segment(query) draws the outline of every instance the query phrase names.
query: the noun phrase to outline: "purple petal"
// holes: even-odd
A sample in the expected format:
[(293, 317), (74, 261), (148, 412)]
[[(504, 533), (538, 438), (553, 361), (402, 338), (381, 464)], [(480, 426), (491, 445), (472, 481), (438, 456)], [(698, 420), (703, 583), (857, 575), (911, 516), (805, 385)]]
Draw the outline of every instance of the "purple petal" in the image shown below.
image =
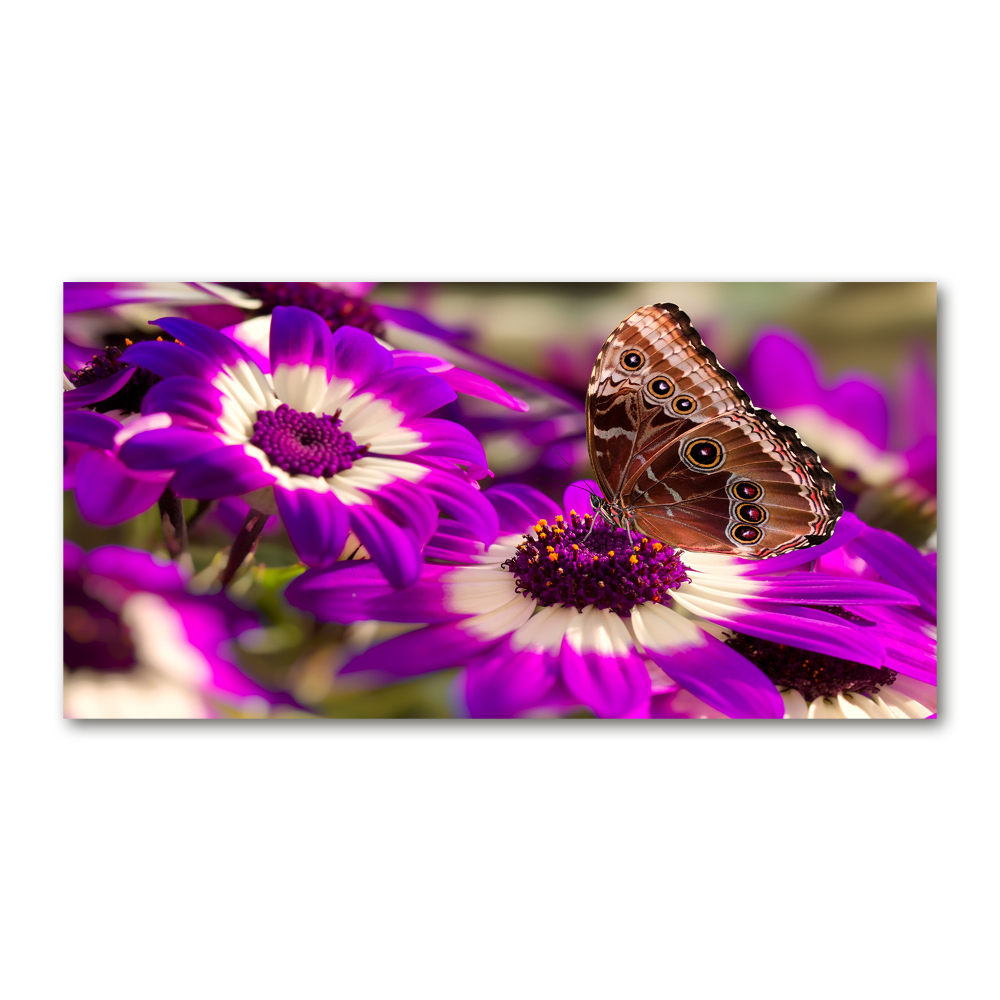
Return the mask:
[(870, 376), (856, 374), (849, 378), (844, 378), (833, 388), (827, 392), (823, 405), (829, 414), (840, 422), (855, 429), (879, 449), (885, 451), (888, 445), (889, 411), (885, 390)]
[(933, 360), (926, 345), (918, 341), (911, 344), (899, 378), (897, 399), (899, 439), (896, 443), (901, 449), (909, 449), (922, 440), (937, 437), (937, 394)]
[(764, 581), (764, 588), (748, 598), (749, 603), (762, 602), (785, 602), (809, 604), (844, 605), (865, 604), (918, 604), (917, 600), (907, 591), (866, 579), (831, 576), (809, 572), (792, 572), (787, 575)]
[(365, 505), (353, 505), (348, 508), (351, 527), (392, 586), (400, 588), (413, 584), (419, 576), (423, 563), (420, 544), (412, 531), (395, 524), (386, 514), (376, 508)]
[(210, 500), (228, 496), (236, 496), (271, 485), (274, 481), (274, 476), (263, 468), (258, 460), (248, 455), (243, 445), (231, 445), (204, 453), (186, 462), (177, 472), (171, 482), (171, 487), (179, 496)]
[(361, 386), (392, 367), (391, 352), (382, 346), (368, 333), (358, 328), (346, 325), (338, 328), (333, 334), (333, 366), (331, 370), (333, 375), (350, 380), (357, 386)]
[[(111, 308), (125, 304), (152, 301), (169, 301), (173, 298), (184, 300), (190, 297), (177, 294), (176, 287), (173, 283), (151, 282), (64, 282), (64, 313), (103, 308)], [(210, 297), (206, 294), (203, 301), (209, 301)]]
[(409, 421), (426, 415), (457, 399), (454, 390), (441, 378), (417, 367), (398, 367), (383, 372), (362, 385), (355, 391), (361, 393), (372, 393), (388, 402)]
[(851, 542), (851, 550), (857, 553), (881, 576), (889, 582), (907, 590), (917, 597), (921, 606), (932, 615), (936, 615), (936, 570), (920, 556), (919, 552), (902, 539), (890, 532), (866, 526), (865, 530)]
[(408, 426), (427, 442), (417, 453), (420, 457), (429, 456), (439, 456), (457, 464), (467, 465), (473, 478), (479, 479), (489, 474), (482, 446), (465, 428), (449, 420), (436, 418), (422, 417), (411, 421)]
[(287, 490), (279, 486), (274, 486), (274, 495), (281, 519), (295, 550), (302, 562), (310, 566), (322, 566), (335, 562), (343, 550), (349, 531), (347, 512), (342, 502), (331, 493), (318, 493), (308, 489)]
[(383, 573), (370, 561), (343, 561), (323, 569), (311, 569), (292, 580), (285, 592), (285, 597), (291, 605), (310, 612), (320, 620), (345, 624), (367, 620), (409, 623), (436, 623), (455, 620), (462, 616), (444, 609), (444, 592), (440, 578), (451, 570), (447, 567), (426, 566), (416, 583), (400, 591), (389, 585)]
[(148, 370), (165, 378), (173, 376), (185, 375), (204, 380), (210, 380), (219, 373), (219, 365), (213, 360), (195, 350), (183, 345), (167, 341), (152, 341), (136, 343), (126, 348), (121, 357), (122, 361)]
[(483, 641), (456, 624), (446, 623), (430, 626), (396, 637), (371, 648), (353, 659), (340, 670), (341, 675), (373, 670), (395, 678), (415, 676), (430, 671), (455, 667), (484, 654), (494, 647), (501, 639)]
[(484, 495), (497, 511), (500, 532), (506, 534), (527, 532), (541, 517), (551, 522), (562, 512), (557, 504), (544, 494), (530, 486), (514, 483), (497, 485), (485, 491)]
[(192, 320), (174, 317), (166, 317), (154, 321), (151, 325), (157, 326), (171, 335), (185, 347), (215, 362), (218, 367), (225, 365), (233, 365), (251, 361), (236, 341), (217, 330)]
[(418, 488), (430, 494), (443, 515), (465, 525), (485, 545), (492, 544), (500, 531), (497, 511), (481, 491), (457, 476), (433, 472), (418, 483)]
[(408, 531), (420, 550), (436, 531), (439, 519), (438, 509), (430, 492), (423, 489), (424, 483), (414, 484), (401, 480), (397, 480), (375, 490), (364, 490), (372, 499), (377, 509), (400, 527)]
[(114, 525), (130, 519), (145, 511), (157, 501), (169, 479), (169, 472), (156, 479), (137, 478), (116, 458), (104, 451), (90, 450), (80, 457), (77, 467), (75, 495), (78, 508), (84, 519), (97, 525)]
[(295, 306), (278, 306), (273, 310), (270, 327), (270, 360), (272, 372), (281, 364), (293, 366), (302, 364), (324, 368), (331, 373), (334, 367), (334, 339), (325, 320), (313, 311)]
[(225, 447), (216, 435), (200, 430), (174, 426), (140, 432), (123, 443), (119, 451), (120, 458), (130, 468), (142, 471), (175, 470), (194, 457), (219, 450)]
[(704, 616), (710, 620), (737, 631), (778, 643), (828, 654), (836, 657), (871, 666), (882, 666), (885, 659), (885, 650), (875, 628), (864, 628), (827, 613), (810, 609), (784, 606), (781, 612), (751, 611), (747, 613), (716, 614), (705, 612)]
[(606, 654), (584, 647), (577, 651), (567, 635), (563, 640), (560, 657), (563, 681), (574, 697), (601, 717), (614, 718), (630, 713), (648, 701), (651, 691), (650, 675), (635, 651), (614, 655)]
[(162, 412), (185, 418), (212, 430), (219, 430), (219, 418), (223, 411), (222, 392), (206, 381), (188, 376), (176, 376), (157, 383), (145, 395), (142, 405), (143, 414)]
[(74, 442), (105, 450), (113, 450), (115, 434), (122, 428), (121, 423), (102, 414), (86, 410), (68, 412), (64, 414), (63, 431), (65, 440)]
[(580, 480), (574, 482), (567, 487), (563, 496), (563, 509), (568, 516), (573, 509), (582, 516), (593, 511), (592, 498), (595, 494), (599, 499), (602, 495), (599, 485), (593, 480)]
[(781, 718), (784, 713), (783, 701), (773, 683), (752, 663), (718, 639), (672, 610), (647, 606), (634, 609), (632, 619), (636, 636), (650, 658), (672, 679), (717, 711), (736, 718)]
[(813, 354), (795, 335), (788, 331), (774, 330), (761, 334), (750, 350), (741, 381), (757, 405), (776, 410), (806, 405), (822, 405), (822, 391), (817, 376), (818, 367)]
[(63, 392), (63, 406), (66, 411), (91, 406), (114, 395), (130, 380), (135, 373), (135, 368), (126, 368), (104, 379), (67, 391)]
[(438, 530), (425, 546), (424, 550), (425, 558), (453, 562), (464, 563), (483, 552), (483, 545), (468, 528), (456, 522), (448, 520), (439, 520)]
[(858, 536), (867, 527), (856, 516), (846, 511), (837, 522), (832, 536), (824, 542), (804, 547), (782, 555), (757, 560), (741, 559), (735, 561), (742, 566), (741, 573), (745, 576), (754, 576), (772, 573), (779, 573), (815, 560), (828, 553), (834, 551)]
[(483, 376), (457, 367), (446, 361), (433, 355), (406, 351), (395, 351), (392, 356), (395, 366), (412, 365), (421, 367), (442, 378), (457, 393), (497, 403), (505, 407), (522, 412), (529, 411), (529, 404), (512, 396), (493, 382)]
[(550, 654), (543, 651), (521, 650), (513, 652), (505, 641), (480, 662), (470, 667), (463, 676), (464, 698), (469, 716), (476, 718), (506, 718), (515, 717), (543, 702), (553, 687), (558, 676), (558, 661)]
[(85, 557), (84, 550), (74, 542), (64, 539), (63, 546), (63, 553), (64, 573), (69, 574), (80, 571), (84, 563)]
[(391, 322), (406, 329), (447, 341), (464, 339), (468, 338), (468, 332), (463, 330), (450, 330), (437, 324), (419, 312), (413, 310), (379, 304), (372, 304), (374, 314), (384, 321)]
[(87, 553), (86, 568), (90, 573), (116, 581), (130, 588), (160, 593), (169, 592), (183, 592), (184, 580), (177, 565), (158, 558), (149, 553), (116, 545), (106, 545)]

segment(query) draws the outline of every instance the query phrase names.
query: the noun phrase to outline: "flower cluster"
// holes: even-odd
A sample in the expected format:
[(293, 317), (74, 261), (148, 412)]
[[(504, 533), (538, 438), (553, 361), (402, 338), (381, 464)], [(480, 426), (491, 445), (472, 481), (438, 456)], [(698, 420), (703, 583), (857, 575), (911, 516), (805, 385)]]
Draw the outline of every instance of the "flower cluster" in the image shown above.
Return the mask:
[[(555, 501), (541, 487), (557, 453), (583, 441), (583, 403), (567, 389), (478, 353), (470, 331), (450, 330), (420, 310), (377, 302), (370, 286), (263, 282), (165, 285), (67, 284), (64, 386), (64, 482), (74, 501), (67, 516), (89, 548), (67, 542), (65, 552), (65, 713), (78, 717), (260, 715), (286, 711), (333, 715), (364, 714), (373, 694), (395, 700), (393, 714), (457, 714), (475, 717), (592, 715), (609, 718), (925, 718), (936, 713), (936, 560), (895, 535), (845, 513), (831, 539), (763, 561), (686, 551), (602, 518), (598, 483), (578, 479)], [(794, 396), (773, 406), (826, 426), (858, 481), (871, 485), (892, 462), (893, 475), (929, 487), (932, 424), (891, 453), (880, 429), (857, 425), (872, 397), (853, 384), (825, 389), (811, 368)], [(792, 343), (761, 339), (749, 364), (762, 405), (770, 392), (762, 372), (806, 365)], [(144, 330), (136, 318), (153, 305), (164, 310)], [(506, 456), (504, 474), (494, 479), (491, 455)], [(847, 447), (849, 426), (872, 447)], [(393, 342), (398, 329), (424, 342)]]

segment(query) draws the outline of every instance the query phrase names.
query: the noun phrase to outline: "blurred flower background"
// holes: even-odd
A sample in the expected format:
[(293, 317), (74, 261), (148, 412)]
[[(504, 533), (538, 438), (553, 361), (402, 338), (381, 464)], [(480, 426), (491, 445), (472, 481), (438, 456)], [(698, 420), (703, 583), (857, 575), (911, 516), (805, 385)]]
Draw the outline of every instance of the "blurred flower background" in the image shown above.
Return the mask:
[[(841, 646), (812, 642), (813, 658), (853, 650), (881, 677), (853, 675), (844, 691), (774, 680), (773, 714), (824, 716), (924, 717), (933, 712), (936, 547), (936, 286), (932, 283), (328, 283), (66, 283), (64, 337), (66, 587), (66, 714), (75, 717), (446, 717), (470, 714), (464, 665), (445, 656), (446, 668), (400, 679), (354, 671), (377, 645), (437, 620), (393, 609), (383, 581), (357, 579), (368, 603), (321, 617), (286, 600), (286, 587), (304, 572), (302, 532), (332, 537), (311, 510), (250, 509), (250, 487), (208, 494), (169, 487), (184, 482), (152, 457), (165, 433), (175, 449), (188, 441), (186, 419), (197, 408), (179, 389), (171, 395), (173, 425), (145, 401), (167, 398), (168, 369), (142, 369), (147, 359), (193, 351), (184, 330), (219, 357), (236, 358), (271, 378), (272, 336), (281, 315), (318, 315), (330, 330), (365, 331), (392, 368), (391, 400), (407, 378), (434, 402), (435, 433), (455, 446), (427, 478), (439, 482), (459, 461), (483, 489), (471, 534), (457, 488), (378, 500), (383, 535), (356, 519), (332, 534), (341, 557), (333, 571), (386, 564), (400, 545), (423, 552), (426, 568), (407, 599), (418, 604), (443, 564), (476, 563), (504, 523), (525, 530), (545, 512), (555, 515), (571, 482), (591, 478), (585, 438), (584, 397), (596, 354), (615, 326), (640, 305), (675, 302), (755, 402), (797, 429), (833, 474), (855, 534), (812, 569), (853, 582), (831, 590), (871, 602), (821, 626), (844, 638)], [(675, 717), (741, 714), (704, 704), (701, 688), (679, 685), (661, 656), (649, 665), (654, 690), (628, 700), (629, 714)], [(587, 717), (612, 700), (606, 692), (589, 700), (548, 684), (546, 696), (524, 714)], [(169, 632), (194, 666), (173, 670), (152, 654), (154, 637)], [(860, 619), (894, 635), (881, 659), (849, 631)], [(469, 445), (444, 420), (466, 429), (481, 446), (491, 477), (481, 477)], [(709, 624), (711, 647), (743, 648), (721, 627)], [(512, 516), (512, 496), (531, 517)], [(193, 322), (157, 327), (166, 316)], [(131, 566), (127, 579), (113, 568), (124, 560)]]

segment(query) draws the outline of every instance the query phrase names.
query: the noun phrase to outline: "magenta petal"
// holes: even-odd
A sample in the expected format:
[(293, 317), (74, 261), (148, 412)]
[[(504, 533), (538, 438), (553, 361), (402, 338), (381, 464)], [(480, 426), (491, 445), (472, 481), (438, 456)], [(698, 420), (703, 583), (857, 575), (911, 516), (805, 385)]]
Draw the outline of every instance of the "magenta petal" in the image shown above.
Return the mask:
[(274, 495), (283, 524), (300, 559), (308, 566), (322, 566), (336, 562), (344, 548), (349, 530), (347, 511), (342, 502), (331, 493), (318, 493), (308, 489), (289, 490), (275, 485)]
[(68, 411), (64, 414), (63, 429), (65, 440), (104, 450), (113, 450), (115, 434), (122, 428), (121, 423), (102, 414), (87, 410)]
[(382, 373), (360, 386), (357, 391), (374, 394), (377, 398), (384, 399), (408, 421), (424, 416), (455, 400), (455, 391), (441, 378), (415, 366), (393, 368)]
[(552, 521), (562, 512), (554, 501), (533, 487), (516, 483), (508, 483), (489, 488), (483, 494), (497, 512), (499, 520), (499, 530), (503, 533), (524, 533), (542, 518)]
[(800, 572), (777, 577), (766, 581), (763, 588), (747, 600), (752, 605), (758, 602), (771, 602), (837, 605), (872, 604), (892, 604), (915, 605), (918, 601), (910, 592), (872, 580), (832, 576), (818, 573)]
[(163, 412), (178, 416), (213, 430), (219, 430), (219, 418), (222, 413), (222, 392), (206, 381), (188, 376), (176, 376), (157, 383), (143, 397), (142, 410), (144, 415)]
[(513, 653), (508, 642), (504, 642), (478, 663), (470, 667), (464, 674), (464, 695), (468, 714), (475, 718), (506, 718), (515, 717), (539, 705), (551, 691), (558, 676), (558, 662), (552, 655), (542, 651), (520, 650)]
[(416, 454), (420, 457), (429, 456), (439, 456), (456, 465), (467, 465), (472, 476), (478, 479), (489, 474), (482, 445), (467, 429), (449, 420), (429, 417), (420, 417), (409, 422), (409, 429), (418, 433), (426, 443)]
[(63, 394), (63, 406), (66, 411), (91, 406), (112, 396), (120, 390), (132, 377), (137, 369), (130, 367), (117, 372), (103, 379), (70, 390), (66, 390)]
[(648, 672), (635, 651), (620, 655), (605, 655), (585, 648), (580, 651), (574, 649), (568, 637), (564, 637), (560, 656), (563, 681), (574, 697), (601, 717), (614, 718), (633, 712), (650, 698), (651, 684)]
[(830, 415), (842, 423), (857, 430), (880, 450), (885, 450), (888, 445), (889, 411), (884, 389), (868, 376), (856, 376), (844, 379), (826, 393), (825, 408)]
[(148, 509), (159, 499), (170, 477), (168, 472), (158, 479), (137, 478), (116, 458), (102, 450), (90, 450), (81, 456), (77, 465), (75, 495), (80, 513), (86, 520), (99, 525), (114, 525), (130, 519)]
[(781, 606), (781, 612), (752, 611), (745, 614), (732, 614), (727, 616), (705, 615), (712, 620), (728, 628), (777, 643), (790, 645), (876, 667), (884, 665), (885, 649), (879, 638), (877, 629), (860, 627), (831, 614), (815, 610), (790, 606)]
[(362, 505), (353, 505), (348, 508), (351, 526), (372, 558), (384, 573), (388, 581), (396, 588), (405, 587), (415, 582), (419, 575), (423, 562), (421, 547), (412, 530), (408, 530), (394, 523), (386, 514), (372, 506)]
[(450, 330), (435, 323), (422, 314), (414, 310), (390, 306), (382, 304), (372, 304), (373, 311), (380, 319), (394, 323), (406, 329), (447, 341), (464, 339), (468, 336), (467, 332)]
[(751, 348), (744, 371), (743, 384), (757, 405), (776, 410), (805, 405), (822, 405), (822, 391), (817, 376), (818, 367), (811, 351), (793, 334), (787, 331), (775, 330), (761, 334)]
[(780, 555), (757, 560), (745, 559), (736, 560), (741, 566), (741, 573), (745, 576), (756, 576), (782, 572), (813, 561), (828, 553), (836, 550), (858, 536), (867, 526), (853, 514), (846, 511), (837, 522), (832, 536), (824, 542), (808, 546)]
[(773, 683), (751, 662), (721, 641), (703, 630), (699, 630), (701, 634), (701, 644), (663, 651), (646, 646), (646, 650), (651, 659), (675, 681), (705, 703), (723, 714), (735, 718), (781, 718), (784, 713), (783, 701)]
[(857, 553), (881, 576), (890, 583), (908, 590), (918, 598), (921, 606), (931, 614), (936, 614), (936, 570), (920, 556), (919, 552), (902, 539), (888, 531), (866, 527), (863, 533), (852, 541), (851, 550)]
[(190, 351), (194, 351), (213, 361), (217, 366), (230, 365), (250, 360), (236, 341), (217, 330), (192, 320), (174, 317), (166, 317), (156, 320), (151, 324), (164, 330)]
[(458, 666), (488, 651), (501, 640), (481, 640), (463, 629), (457, 624), (445, 623), (430, 626), (396, 637), (371, 648), (351, 660), (340, 672), (344, 674), (371, 671), (397, 678), (414, 676), (431, 671)]
[(592, 497), (602, 498), (601, 490), (595, 480), (577, 480), (566, 488), (563, 495), (563, 509), (567, 515), (574, 510), (581, 515), (586, 515), (593, 511)]
[(395, 366), (413, 365), (421, 367), (442, 378), (457, 393), (497, 403), (508, 408), (522, 412), (528, 411), (529, 404), (512, 396), (493, 382), (481, 375), (459, 368), (436, 356), (422, 353), (405, 351), (394, 351), (392, 357)]
[(358, 328), (346, 325), (337, 329), (333, 334), (333, 374), (339, 377), (351, 380), (355, 386), (361, 386), (392, 367), (391, 352), (379, 344), (372, 335)]
[(445, 609), (441, 576), (452, 571), (450, 567), (426, 566), (415, 583), (401, 591), (390, 586), (381, 570), (370, 561), (343, 561), (323, 569), (310, 569), (292, 581), (286, 589), (285, 596), (289, 603), (314, 615), (320, 620), (342, 623), (371, 620), (406, 623), (434, 623), (454, 620), (463, 616)]
[(185, 375), (208, 381), (218, 374), (219, 368), (217, 361), (181, 344), (165, 341), (148, 341), (134, 344), (126, 348), (121, 357), (121, 361), (143, 368), (165, 378), (178, 375)]
[(270, 361), (272, 372), (281, 364), (294, 366), (300, 364), (323, 367), (332, 372), (334, 355), (334, 338), (326, 321), (313, 311), (295, 306), (278, 306), (273, 310), (270, 326)]
[(488, 546), (495, 540), (499, 531), (499, 519), (495, 508), (481, 491), (458, 477), (434, 472), (427, 476), (419, 483), (419, 487), (430, 495), (443, 515), (460, 523), (475, 533), (475, 537)]
[(180, 496), (207, 500), (230, 496), (237, 496), (271, 485), (274, 481), (274, 476), (263, 468), (259, 461), (247, 455), (243, 445), (229, 445), (200, 455), (186, 462), (177, 472), (171, 482), (172, 489)]

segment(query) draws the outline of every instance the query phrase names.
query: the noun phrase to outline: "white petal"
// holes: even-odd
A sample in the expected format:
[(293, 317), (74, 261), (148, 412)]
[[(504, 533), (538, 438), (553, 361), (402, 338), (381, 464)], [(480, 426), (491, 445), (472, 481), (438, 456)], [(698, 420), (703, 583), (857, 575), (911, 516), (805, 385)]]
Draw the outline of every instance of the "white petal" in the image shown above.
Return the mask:
[(581, 614), (575, 612), (569, 620), (566, 630), (566, 636), (571, 647), (578, 653), (595, 652), (602, 656), (620, 658), (634, 651), (635, 647), (631, 636), (618, 615), (608, 609), (599, 609), (592, 607), (586, 607)]
[(735, 614), (745, 613), (747, 609), (744, 603), (736, 597), (719, 599), (718, 595), (710, 597), (691, 589), (688, 584), (684, 584), (679, 588), (671, 592), (671, 596), (676, 603), (698, 617), (719, 617), (728, 618)]
[(410, 462), (366, 456), (355, 462), (351, 468), (338, 473), (328, 481), (331, 490), (344, 504), (349, 505), (371, 503), (370, 497), (360, 490), (376, 490), (398, 479), (410, 482), (418, 482), (430, 473), (429, 469)]
[(573, 618), (581, 617), (576, 609), (562, 606), (543, 607), (511, 636), (511, 648), (516, 651), (527, 649), (534, 651), (546, 651), (557, 655)]
[(347, 430), (361, 443), (367, 443), (380, 435), (387, 435), (397, 430), (403, 422), (403, 413), (394, 409), (387, 400), (377, 397), (372, 393), (363, 393), (344, 399), (341, 405), (341, 417)]
[(326, 368), (321, 366), (310, 366), (304, 363), (292, 365), (282, 363), (275, 368), (272, 374), (275, 392), (280, 400), (299, 412), (312, 412), (317, 409), (329, 387), (329, 376)]
[(456, 626), (481, 639), (489, 639), (498, 638), (513, 632), (526, 622), (531, 616), (535, 608), (536, 602), (521, 595), (517, 595), (510, 602), (490, 612), (460, 621)]
[(696, 624), (680, 615), (676, 611), (657, 604), (648, 603), (634, 607), (631, 614), (631, 624), (637, 641), (644, 647), (663, 653), (706, 644), (706, 639)]
[(816, 699), (809, 705), (808, 716), (811, 719), (842, 719), (845, 717), (839, 703), (836, 699), (821, 698)]
[(838, 695), (838, 702), (845, 718), (893, 718), (893, 714), (872, 699), (864, 695), (850, 692), (845, 692)]
[(936, 687), (899, 673), (891, 686), (884, 686), (877, 695), (890, 711), (896, 709), (906, 718), (924, 718), (937, 712)]
[(788, 689), (780, 692), (785, 705), (784, 719), (806, 719), (808, 716), (808, 706), (804, 698), (800, 692), (792, 689)]
[(516, 596), (514, 576), (507, 571), (492, 567), (463, 567), (447, 574), (442, 579), (445, 607), (451, 611), (464, 614), (479, 614), (494, 610), (509, 603)]

